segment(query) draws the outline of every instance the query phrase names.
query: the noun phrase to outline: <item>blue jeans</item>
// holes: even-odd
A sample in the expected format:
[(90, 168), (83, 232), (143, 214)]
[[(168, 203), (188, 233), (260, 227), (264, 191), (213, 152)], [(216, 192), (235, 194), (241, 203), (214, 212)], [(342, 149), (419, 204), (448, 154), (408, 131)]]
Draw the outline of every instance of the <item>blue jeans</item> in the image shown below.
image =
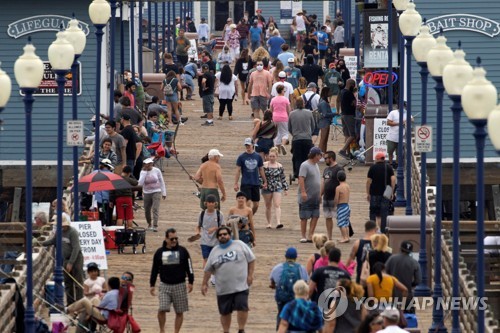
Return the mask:
[(126, 164), (128, 166), (133, 170), (134, 170), (135, 162), (135, 160), (131, 159), (127, 159)]
[(381, 232), (385, 234), (389, 205), (389, 200), (384, 198), (383, 196), (377, 196), (371, 195), (370, 198), (369, 216), (370, 220), (375, 221), (377, 216), (380, 216), (381, 220)]
[(254, 52), (259, 46), (260, 48), (261, 42), (259, 41), (252, 41), (251, 44), (252, 52)]
[(248, 47), (248, 39), (244, 38), (246, 39), (240, 39), (240, 51), (243, 50), (243, 49)]

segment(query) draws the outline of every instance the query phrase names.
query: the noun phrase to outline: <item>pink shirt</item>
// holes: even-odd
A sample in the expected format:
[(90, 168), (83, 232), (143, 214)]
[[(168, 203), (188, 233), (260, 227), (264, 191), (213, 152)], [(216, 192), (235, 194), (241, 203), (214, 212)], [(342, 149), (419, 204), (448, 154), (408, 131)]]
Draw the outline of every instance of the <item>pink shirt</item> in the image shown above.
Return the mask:
[(273, 82), (272, 76), (266, 69), (261, 71), (255, 71), (251, 74), (249, 82), (252, 84), (252, 90), (250, 94), (251, 97), (262, 96), (268, 98), (270, 97), (270, 92)]
[(271, 100), (270, 106), (272, 107), (273, 113), (273, 121), (276, 122), (287, 122), (288, 120), (288, 114), (287, 109), (290, 104), (289, 100), (286, 97), (278, 95)]
[[(341, 260), (338, 265), (339, 268), (344, 270), (348, 272), (351, 275), (351, 277), (354, 272), (354, 270), (356, 265), (355, 261), (354, 263), (353, 261), (349, 267), (346, 267), (344, 263)], [(315, 262), (314, 266), (314, 270), (316, 270), (322, 267), (324, 267), (328, 265), (328, 257), (322, 257)]]
[(125, 96), (129, 98), (131, 103), (131, 108), (135, 108), (135, 98), (134, 94), (127, 91), (124, 91), (123, 96)]

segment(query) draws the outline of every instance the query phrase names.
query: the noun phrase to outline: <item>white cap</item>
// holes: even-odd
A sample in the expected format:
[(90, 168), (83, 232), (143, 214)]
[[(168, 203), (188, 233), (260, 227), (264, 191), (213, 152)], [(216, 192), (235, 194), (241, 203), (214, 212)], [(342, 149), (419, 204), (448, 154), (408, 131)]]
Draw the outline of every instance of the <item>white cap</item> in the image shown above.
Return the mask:
[(143, 164), (147, 164), (154, 163), (154, 158), (150, 158), (152, 157), (145, 159), (143, 162)]
[(218, 149), (211, 149), (208, 154), (209, 157), (218, 156), (223, 157), (223, 153), (222, 155)]
[(284, 71), (280, 71), (278, 75), (280, 78), (286, 78), (286, 73)]
[(252, 138), (249, 137), (245, 139), (244, 144), (245, 145), (251, 145), (253, 146), (254, 144)]
[(288, 63), (292, 63), (293, 62), (294, 63), (295, 62), (295, 58), (291, 57), (293, 58), (288, 58)]

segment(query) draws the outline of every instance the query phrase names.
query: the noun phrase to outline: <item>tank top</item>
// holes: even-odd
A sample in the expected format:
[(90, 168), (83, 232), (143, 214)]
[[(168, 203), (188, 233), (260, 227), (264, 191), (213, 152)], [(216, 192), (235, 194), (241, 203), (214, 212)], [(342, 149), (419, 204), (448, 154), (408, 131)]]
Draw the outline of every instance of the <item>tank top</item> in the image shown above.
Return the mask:
[(356, 260), (357, 264), (356, 271), (357, 275), (356, 276), (356, 282), (359, 283), (360, 281), (360, 277), (362, 265), (365, 259), (364, 255), (365, 249), (367, 246), (368, 253), (371, 249), (371, 240), (360, 239), (359, 245), (358, 249), (356, 253)]
[(302, 16), (298, 15), (295, 18), (296, 25), (297, 29), (297, 31), (305, 31), (306, 29), (305, 22)]

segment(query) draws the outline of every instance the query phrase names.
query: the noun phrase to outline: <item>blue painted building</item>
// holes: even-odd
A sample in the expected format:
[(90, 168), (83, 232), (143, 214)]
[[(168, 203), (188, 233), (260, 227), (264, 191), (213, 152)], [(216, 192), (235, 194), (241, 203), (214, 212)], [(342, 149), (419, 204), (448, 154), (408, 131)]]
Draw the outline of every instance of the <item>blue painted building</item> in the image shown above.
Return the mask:
[[(414, 3), (422, 17), (427, 19), (431, 31), (436, 38), (439, 33), (439, 28), (443, 28), (444, 35), (447, 39), (447, 45), (454, 50), (458, 48), (458, 41), (462, 41), (462, 47), (466, 54), (466, 60), (475, 67), (476, 59), (479, 55), (482, 60), (482, 65), (487, 72), (487, 77), (500, 91), (500, 71), (498, 54), (500, 54), (500, 2), (495, 0), (484, 0), (480, 2), (473, 2), (465, 0), (458, 0), (451, 2), (445, 1), (419, 0)], [(461, 123), (461, 136), (460, 140), (461, 156), (464, 162), (475, 162), (476, 150), (473, 135), (473, 126), (464, 114)], [(453, 146), (451, 102), (445, 94), (444, 103), (444, 128), (443, 155), (445, 164), (451, 162)], [(419, 67), (413, 58), (412, 65), (412, 95), (413, 113), (419, 113), (421, 108), (421, 91)], [(436, 102), (434, 90), (434, 81), (429, 78), (428, 107), (429, 123), (433, 126), (436, 122)], [(491, 162), (500, 160), (488, 138), (485, 152), (486, 160)], [(431, 161), (435, 158), (434, 154), (429, 154)], [(415, 121), (420, 122), (418, 116)]]

